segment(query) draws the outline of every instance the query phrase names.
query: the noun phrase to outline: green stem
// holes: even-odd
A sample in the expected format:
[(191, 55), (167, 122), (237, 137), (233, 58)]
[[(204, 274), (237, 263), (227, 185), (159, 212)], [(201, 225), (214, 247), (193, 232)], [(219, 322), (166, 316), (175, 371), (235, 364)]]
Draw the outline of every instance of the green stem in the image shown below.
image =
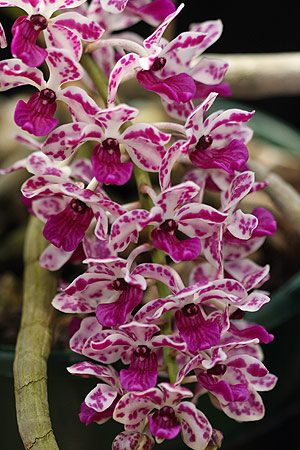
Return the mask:
[(24, 293), (21, 323), (17, 340), (14, 364), (14, 376), (17, 419), (21, 437), (26, 449), (45, 450), (58, 450), (50, 419), (47, 392), (47, 361), (51, 346), (53, 322), (56, 312), (52, 306), (51, 301), (56, 293), (58, 280), (58, 275), (41, 267), (39, 263), (39, 257), (47, 244), (42, 234), (43, 224), (36, 218), (32, 216), (29, 223), (25, 240), (24, 255), (25, 270), (24, 275)]
[(107, 78), (98, 65), (94, 60), (91, 55), (87, 54), (83, 54), (81, 58), (80, 63), (89, 75), (103, 100), (106, 101), (107, 98), (108, 80)]

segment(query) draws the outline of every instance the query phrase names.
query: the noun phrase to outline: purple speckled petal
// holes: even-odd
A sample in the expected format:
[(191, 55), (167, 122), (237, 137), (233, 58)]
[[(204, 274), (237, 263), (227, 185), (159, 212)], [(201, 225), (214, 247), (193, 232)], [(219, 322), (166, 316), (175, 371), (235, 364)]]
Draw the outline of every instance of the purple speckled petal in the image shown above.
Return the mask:
[(181, 154), (181, 146), (186, 141), (178, 140), (170, 147), (164, 156), (161, 163), (159, 171), (159, 178), (161, 190), (163, 191), (171, 187), (171, 172), (174, 164)]
[(73, 251), (69, 252), (67, 252), (62, 249), (50, 244), (42, 253), (39, 260), (41, 266), (51, 271), (55, 271), (60, 269), (70, 258), (73, 253)]
[(54, 132), (49, 135), (43, 145), (42, 151), (52, 159), (60, 161), (65, 159), (72, 155), (81, 144), (90, 140), (97, 141), (101, 141), (103, 134), (101, 128), (96, 125), (79, 122), (77, 123), (71, 123), (60, 126)]
[(173, 439), (179, 434), (181, 430), (181, 426), (178, 422), (175, 416), (170, 418), (160, 415), (160, 411), (156, 411), (155, 413), (149, 416), (148, 421), (150, 430), (153, 436), (155, 436), (158, 441), (161, 442), (165, 439)]
[(91, 160), (93, 168), (95, 178), (100, 182), (109, 185), (123, 185), (127, 183), (131, 176), (133, 165), (131, 162), (125, 163), (121, 163), (121, 156), (120, 149), (117, 149), (109, 151), (103, 148), (103, 146), (99, 144), (94, 148)]
[(124, 77), (125, 77), (134, 69), (139, 66), (139, 56), (133, 53), (129, 53), (118, 60), (110, 74), (108, 86), (108, 93), (107, 104), (113, 104), (116, 98), (118, 87)]
[(100, 413), (95, 411), (95, 410), (87, 406), (85, 402), (82, 402), (80, 409), (80, 413), (78, 414), (80, 421), (86, 425), (90, 425), (89, 424), (94, 422), (98, 424), (102, 424), (106, 422), (111, 418), (113, 413), (113, 409), (112, 407), (105, 411)]
[(204, 116), (213, 103), (217, 96), (217, 93), (212, 92), (200, 105), (195, 108), (188, 118), (185, 125), (188, 137), (192, 137), (191, 144), (196, 144), (201, 136), (205, 134), (203, 124)]
[[(101, 0), (101, 5), (104, 10), (110, 13), (115, 14), (120, 14), (125, 8), (127, 4), (128, 0), (112, 0), (114, 1), (108, 0)], [(118, 16), (116, 16), (116, 20), (118, 20)]]
[[(194, 23), (190, 25), (189, 30), (193, 31), (206, 34), (206, 36), (205, 40), (201, 43), (200, 47), (201, 53), (204, 51), (215, 42), (218, 40), (221, 35), (223, 30), (223, 26), (221, 20), (209, 20), (211, 21), (207, 21), (200, 23)], [(199, 50), (198, 53), (199, 55)]]
[(16, 86), (29, 84), (34, 86), (38, 88), (46, 86), (44, 80), (42, 71), (34, 67), (30, 67), (25, 64), (19, 59), (13, 58), (15, 59), (10, 59), (4, 60), (0, 62), (0, 91), (5, 91), (11, 88)]
[(185, 352), (187, 348), (186, 343), (182, 341), (182, 339), (177, 335), (158, 335), (153, 337), (151, 342), (154, 348), (161, 347), (170, 347), (178, 351), (179, 352)]
[(127, 8), (132, 11), (140, 17), (147, 23), (153, 26), (156, 26), (164, 20), (167, 16), (175, 11), (176, 7), (171, 0), (154, 0), (149, 3), (145, 1), (140, 7), (136, 7), (134, 3), (130, 2)]
[(235, 170), (240, 170), (244, 166), (247, 161), (249, 156), (247, 148), (243, 143), (238, 140), (233, 140), (227, 144), (226, 147), (216, 149), (212, 146), (204, 150), (198, 150), (196, 149), (190, 153), (190, 161), (198, 167), (206, 169), (215, 168), (220, 168), (224, 170), (233, 175)]
[[(44, 10), (42, 11), (46, 14), (47, 12), (47, 16), (50, 17), (54, 11), (56, 11), (60, 9), (70, 8), (74, 8), (79, 6), (85, 2), (85, 0), (54, 0), (56, 1), (50, 0), (44, 0)], [(38, 2), (37, 2), (35, 3), (40, 3)]]
[(48, 25), (47, 29), (44, 30), (45, 42), (48, 48), (64, 49), (68, 51), (75, 61), (79, 61), (81, 57), (82, 53), (82, 44), (79, 36), (66, 27), (62, 26), (51, 21)]
[(231, 402), (226, 405), (222, 405), (222, 409), (225, 414), (230, 417), (240, 422), (253, 421), (260, 420), (264, 415), (264, 406), (261, 398), (259, 394), (255, 391), (251, 391), (249, 397), (248, 401), (239, 401)]
[(150, 352), (150, 354), (144, 357), (140, 357), (133, 352), (129, 369), (122, 369), (120, 372), (120, 382), (123, 388), (128, 391), (143, 391), (153, 387), (156, 385), (158, 373), (158, 363), (156, 354), (152, 351), (148, 349)]
[(246, 196), (252, 187), (254, 182), (254, 173), (250, 171), (246, 171), (239, 174), (233, 179), (228, 189), (221, 197), (222, 207), (223, 211), (228, 211), (232, 208), (235, 208), (238, 203)]
[(36, 8), (38, 11), (39, 9), (39, 3), (41, 3), (37, 0), (21, 0), (3, 1), (1, 0), (0, 2), (0, 6), (15, 6), (19, 7), (24, 10), (30, 14)]
[(176, 10), (167, 16), (164, 20), (149, 37), (144, 40), (144, 45), (146, 49), (150, 50), (153, 46), (158, 44), (165, 30), (169, 24), (180, 12), (184, 6), (183, 2)]
[(244, 259), (240, 260), (230, 261), (225, 264), (225, 269), (228, 274), (239, 281), (244, 285), (246, 290), (248, 291), (254, 288), (259, 287), (269, 278), (269, 274), (270, 266), (268, 265), (262, 267), (258, 265), (253, 261), (249, 259)]
[(7, 46), (7, 42), (5, 32), (1, 23), (0, 24), (0, 48), (6, 48)]
[[(230, 328), (229, 332), (243, 341), (245, 340), (258, 339), (258, 343), (264, 343), (266, 344), (272, 342), (275, 336), (267, 332), (265, 328), (260, 325), (255, 325), (248, 323), (243, 320), (238, 320), (240, 321), (235, 320), (231, 318)], [(258, 358), (262, 359), (262, 355), (257, 355), (256, 353), (252, 355)], [(234, 324), (233, 321), (234, 320)]]
[(207, 85), (213, 85), (217, 84), (221, 82), (228, 68), (228, 64), (222, 60), (214, 58), (215, 59), (209, 58), (202, 58), (199, 63), (195, 65), (189, 73), (192, 78), (199, 82), (203, 83)]
[(164, 214), (168, 219), (174, 216), (174, 211), (180, 206), (190, 202), (199, 192), (199, 188), (194, 182), (190, 181), (185, 182), (177, 185), (164, 190), (161, 194), (157, 196), (156, 204), (162, 208)]
[(97, 384), (97, 386), (86, 396), (85, 401), (86, 405), (91, 408), (98, 412), (106, 411), (113, 403), (117, 396), (117, 391), (109, 385), (103, 384)]
[(226, 125), (230, 125), (231, 122), (236, 123), (234, 122), (243, 123), (249, 121), (254, 114), (254, 110), (249, 112), (241, 109), (234, 108), (234, 109), (225, 110), (219, 114), (213, 115), (210, 119), (210, 117), (205, 120), (204, 124), (210, 132), (212, 132), (221, 126)]
[(116, 327), (124, 324), (130, 314), (136, 306), (138, 306), (141, 301), (143, 295), (143, 291), (137, 287), (129, 286), (126, 290), (122, 291), (119, 297), (116, 302), (110, 303), (100, 303), (97, 308), (96, 315), (97, 319), (103, 326), (108, 327)]
[(52, 302), (53, 307), (62, 312), (67, 313), (76, 313), (80, 314), (87, 313), (91, 313), (95, 312), (97, 305), (97, 299), (88, 299), (81, 295), (69, 295), (64, 292), (61, 293), (57, 294), (54, 298)]
[(227, 228), (232, 235), (239, 239), (246, 240), (250, 238), (253, 232), (258, 224), (258, 219), (254, 215), (250, 214), (246, 214), (240, 209), (235, 211), (232, 215), (231, 220), (227, 227)]
[(277, 227), (276, 221), (275, 220), (272, 214), (264, 208), (255, 208), (252, 213), (258, 220), (258, 225), (252, 234), (253, 237), (260, 237), (270, 235), (268, 236), (273, 236), (276, 231)]
[(105, 129), (105, 137), (115, 138), (118, 139), (119, 137), (119, 128), (127, 122), (133, 120), (138, 116), (139, 110), (128, 105), (123, 103), (116, 106), (105, 109), (99, 110), (96, 114), (95, 120)]
[(135, 321), (133, 321), (129, 323), (121, 326), (120, 329), (121, 330), (125, 332), (130, 336), (138, 343), (142, 345), (147, 344), (151, 339), (153, 335), (159, 331), (159, 327), (157, 325), (141, 324)]
[(60, 182), (64, 181), (68, 181), (71, 173), (69, 167), (63, 167), (59, 168), (57, 164), (53, 163), (47, 156), (40, 151), (34, 152), (28, 157), (27, 166), (27, 170), (31, 173), (38, 174), (36, 175), (50, 176), (57, 177)]
[(69, 342), (71, 350), (77, 353), (82, 353), (83, 349), (87, 342), (91, 338), (95, 340), (101, 335), (102, 331), (102, 327), (97, 320), (95, 316), (91, 316), (85, 318), (81, 321), (79, 330), (74, 333)]
[(254, 252), (261, 247), (266, 237), (257, 237), (259, 238), (252, 237), (247, 240), (241, 240), (234, 237), (229, 232), (225, 231), (223, 238), (223, 242), (224, 244), (223, 249), (223, 253), (224, 259), (228, 260), (232, 260), (241, 259), (246, 257), (250, 254)]
[(12, 31), (13, 37), (11, 44), (11, 49), (13, 56), (21, 59), (27, 66), (32, 67), (37, 67), (41, 65), (45, 60), (47, 56), (47, 51), (43, 48), (39, 47), (36, 43), (39, 33), (40, 35), (41, 28), (36, 28), (27, 16), (21, 16), (17, 18), (12, 27)]
[(211, 92), (216, 92), (219, 96), (224, 97), (231, 97), (232, 94), (231, 91), (229, 83), (225, 82), (223, 83), (207, 85), (199, 82), (195, 80), (196, 87), (196, 91), (195, 98), (198, 99), (198, 98), (203, 99), (207, 97)]
[(183, 103), (176, 103), (178, 102), (171, 101), (165, 98), (161, 98), (162, 104), (165, 110), (169, 116), (176, 120), (181, 121), (185, 121), (189, 116), (192, 112), (194, 108), (192, 101), (187, 102)]
[(144, 423), (146, 417), (149, 412), (154, 408), (162, 406), (163, 402), (163, 393), (157, 388), (151, 388), (140, 393), (138, 392), (133, 392), (125, 394), (119, 401), (115, 409), (113, 417), (115, 421), (129, 425), (133, 428), (137, 428)]
[(178, 222), (180, 231), (184, 232), (186, 234), (191, 237), (195, 237), (204, 238), (212, 235), (227, 218), (227, 215), (208, 205), (195, 203), (191, 203), (182, 207), (178, 210), (174, 216), (174, 219)]
[(51, 132), (55, 128), (59, 121), (53, 117), (55, 113), (56, 109), (56, 102), (44, 104), (46, 103), (40, 98), (40, 93), (34, 93), (26, 104), (23, 100), (19, 100), (16, 106), (14, 117), (16, 124), (26, 131), (37, 136), (44, 136)]
[(102, 366), (98, 364), (95, 364), (89, 361), (82, 361), (67, 368), (68, 372), (74, 375), (89, 377), (93, 376), (103, 381), (104, 381), (112, 386), (117, 386), (119, 378), (117, 371), (111, 366)]
[(210, 263), (206, 262), (200, 262), (200, 264), (197, 264), (192, 270), (189, 277), (189, 284), (194, 284), (198, 282), (201, 282), (206, 283), (210, 281), (213, 281), (216, 277), (216, 268), (211, 265)]
[(102, 34), (104, 33), (104, 29), (93, 20), (82, 15), (76, 12), (72, 11), (73, 12), (66, 12), (59, 15), (52, 20), (52, 23), (67, 28), (71, 30), (75, 33), (84, 41), (91, 42), (101, 38)]
[(112, 226), (110, 236), (110, 244), (111, 248), (115, 251), (122, 251), (129, 245), (130, 241), (137, 242), (138, 235), (137, 230), (137, 225), (139, 221), (143, 221), (148, 219), (150, 214), (148, 211), (140, 209), (141, 210), (134, 210), (124, 214), (115, 221)]
[(50, 76), (47, 84), (48, 88), (49, 88), (55, 91), (64, 83), (70, 81), (74, 81), (78, 80), (82, 78), (84, 73), (82, 66), (77, 62), (73, 59), (72, 55), (67, 50), (61, 49), (48, 49), (47, 65), (49, 66)]
[(86, 235), (83, 241), (83, 244), (84, 252), (87, 258), (107, 258), (111, 256), (115, 256), (115, 255), (111, 250), (109, 247), (108, 239), (104, 240), (100, 240), (93, 234), (90, 235)]
[(180, 403), (176, 409), (176, 415), (180, 422), (182, 426), (182, 438), (185, 444), (189, 447), (195, 450), (204, 450), (207, 446), (212, 434), (212, 428), (208, 420), (204, 414), (196, 408), (196, 406), (190, 402), (185, 401)]
[[(168, 59), (168, 53), (174, 52), (175, 50), (179, 52), (179, 54), (184, 50), (185, 53), (194, 48), (198, 48), (206, 37), (206, 34), (204, 33), (193, 31), (187, 31), (180, 34), (167, 44), (163, 49), (161, 55), (166, 57)], [(168, 71), (168, 60), (163, 68), (164, 71)]]
[(196, 86), (192, 78), (188, 74), (182, 73), (162, 79), (157, 76), (154, 71), (148, 70), (142, 70), (137, 73), (137, 79), (140, 84), (146, 89), (155, 92), (163, 97), (175, 102), (179, 103), (183, 102), (183, 103), (187, 102), (191, 100), (195, 97), (196, 91)]
[(171, 291), (175, 293), (180, 290), (184, 287), (183, 283), (177, 271), (170, 267), (155, 263), (142, 263), (137, 266), (132, 272), (132, 276), (137, 274), (141, 275), (146, 278), (150, 278), (161, 281), (169, 287)]
[[(35, 215), (42, 221), (46, 223), (46, 222), (51, 215), (54, 215), (59, 213), (65, 209), (68, 203), (66, 199), (58, 195), (49, 195), (51, 196), (41, 197), (33, 200), (32, 205), (32, 210)], [(39, 192), (42, 194), (42, 190)]]
[(86, 158), (81, 158), (77, 159), (72, 163), (70, 165), (72, 175), (75, 179), (77, 178), (86, 184), (89, 184), (93, 177), (93, 173), (92, 166), (90, 159)]
[(91, 209), (85, 205), (84, 213), (77, 212), (71, 207), (72, 201), (61, 213), (49, 217), (43, 231), (44, 237), (57, 247), (62, 247), (63, 250), (68, 251), (75, 250), (81, 240), (83, 239), (85, 232), (89, 226), (94, 214)]
[(198, 309), (198, 313), (191, 316), (186, 315), (182, 309), (175, 312), (175, 320), (181, 337), (187, 344), (189, 350), (194, 353), (211, 347), (217, 345), (220, 339), (220, 331), (218, 321), (216, 320), (205, 319), (199, 307), (195, 307)]
[(264, 305), (270, 301), (270, 297), (263, 292), (258, 291), (254, 291), (246, 297), (240, 302), (239, 302), (238, 306), (241, 310), (246, 311), (253, 312), (257, 311)]
[(164, 146), (169, 142), (171, 135), (164, 133), (155, 127), (151, 125), (143, 123), (139, 123), (128, 127), (124, 133), (119, 138), (119, 142), (123, 143), (133, 162), (141, 168), (147, 171), (158, 171), (166, 151)]
[(118, 434), (113, 441), (112, 450), (135, 450), (140, 447), (144, 450), (153, 450), (154, 442), (153, 438), (145, 434), (138, 432), (132, 432), (126, 431)]
[(75, 122), (95, 123), (95, 117), (101, 110), (94, 100), (86, 93), (86, 91), (78, 86), (68, 86), (60, 91), (58, 98), (63, 101), (68, 105), (70, 112)]
[(178, 308), (178, 303), (175, 298), (173, 299), (169, 297), (165, 298), (161, 298), (155, 299), (147, 303), (138, 311), (134, 317), (136, 321), (141, 322), (139, 323), (146, 322), (151, 322), (153, 315), (153, 320), (160, 317), (163, 313), (169, 310)]
[(166, 252), (172, 258), (174, 262), (186, 261), (187, 260), (192, 260), (198, 257), (201, 251), (201, 241), (197, 237), (183, 240), (184, 241), (179, 241), (175, 235), (157, 228), (154, 228), (151, 233), (151, 238), (155, 247)]

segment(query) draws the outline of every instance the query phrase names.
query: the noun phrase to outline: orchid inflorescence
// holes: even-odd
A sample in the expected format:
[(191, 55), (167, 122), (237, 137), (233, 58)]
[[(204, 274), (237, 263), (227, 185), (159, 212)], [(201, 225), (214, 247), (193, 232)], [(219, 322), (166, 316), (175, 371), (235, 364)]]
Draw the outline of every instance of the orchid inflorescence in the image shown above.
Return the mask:
[[(28, 14), (17, 18), (12, 28), (11, 50), (14, 57), (0, 62), (0, 89), (4, 91), (14, 87), (29, 84), (38, 90), (27, 101), (19, 100), (14, 115), (16, 124), (34, 136), (44, 137), (42, 142), (26, 134), (18, 134), (15, 138), (31, 150), (30, 155), (7, 169), (1, 169), (2, 175), (24, 167), (31, 175), (20, 188), (32, 214), (45, 223), (44, 235), (50, 244), (40, 256), (40, 265), (54, 272), (75, 259), (86, 265), (86, 270), (69, 283), (62, 281), (60, 290), (53, 300), (53, 306), (62, 312), (77, 314), (80, 319), (73, 328), (69, 347), (87, 359), (67, 368), (74, 375), (94, 377), (96, 386), (83, 401), (79, 415), (81, 422), (102, 424), (111, 418), (124, 425), (124, 431), (115, 438), (112, 449), (152, 449), (155, 444), (180, 435), (189, 448), (200, 450), (218, 448), (222, 441), (222, 433), (212, 427), (205, 414), (196, 407), (199, 397), (207, 393), (214, 405), (228, 416), (240, 422), (258, 420), (264, 416), (264, 406), (258, 391), (272, 390), (277, 378), (268, 372), (262, 361), (261, 343), (269, 343), (274, 338), (263, 327), (244, 320), (245, 313), (257, 311), (270, 300), (267, 292), (259, 289), (269, 276), (269, 266), (260, 267), (250, 256), (276, 231), (276, 223), (271, 213), (263, 208), (256, 208), (250, 213), (243, 212), (239, 205), (247, 195), (263, 188), (267, 183), (255, 181), (255, 174), (247, 167), (248, 155), (247, 145), (253, 134), (247, 123), (255, 113), (237, 109), (209, 111), (217, 97), (230, 95), (229, 86), (222, 81), (228, 65), (220, 59), (200, 57), (222, 34), (221, 20), (196, 23), (170, 41), (163, 37), (166, 27), (182, 12), (183, 4), (176, 8), (171, 0), (43, 0), (0, 1), (0, 6), (18, 6)], [(142, 87), (159, 95), (170, 122), (138, 123), (139, 109), (116, 100), (120, 84), (134, 77)], [(106, 108), (99, 107), (93, 77), (81, 63), (84, 48), (107, 78)], [(140, 198), (135, 202), (121, 204), (109, 197), (107, 186), (124, 186), (133, 176), (136, 180)], [(126, 29), (140, 21), (157, 28), (145, 39)], [(71, 121), (60, 125), (55, 115), (58, 100), (67, 105)], [(193, 260), (193, 268), (185, 284), (180, 273), (181, 261)], [(96, 144), (89, 157), (78, 157), (78, 148), (90, 141)], [(179, 166), (186, 170), (178, 185), (173, 180), (174, 168)], [(214, 191), (213, 206), (205, 203), (207, 193)], [(2, 25), (0, 31), (1, 47), (7, 45)], [(151, 173), (157, 176), (157, 186), (151, 186)]]

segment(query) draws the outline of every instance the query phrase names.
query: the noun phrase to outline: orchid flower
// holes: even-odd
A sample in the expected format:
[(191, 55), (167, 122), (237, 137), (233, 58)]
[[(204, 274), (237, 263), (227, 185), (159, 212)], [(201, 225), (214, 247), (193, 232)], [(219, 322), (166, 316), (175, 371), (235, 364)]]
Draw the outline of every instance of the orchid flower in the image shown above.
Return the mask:
[[(177, 382), (179, 383), (191, 370), (195, 370), (199, 384), (207, 391), (212, 393), (216, 398), (221, 408), (228, 416), (240, 421), (247, 421), (258, 420), (262, 418), (264, 414), (264, 407), (260, 396), (257, 391), (266, 391), (272, 389), (277, 381), (277, 377), (270, 374), (262, 362), (247, 354), (236, 350), (242, 343), (235, 344), (231, 344), (215, 348), (210, 351), (211, 354), (209, 358), (205, 355), (201, 353), (193, 358), (178, 374)], [(245, 347), (240, 347), (241, 351)]]
[(99, 341), (89, 341), (89, 346), (95, 351), (93, 356), (88, 350), (86, 344), (83, 350), (84, 354), (91, 357), (101, 362), (114, 362), (121, 358), (124, 364), (130, 363), (129, 368), (120, 370), (120, 382), (122, 387), (127, 390), (139, 391), (143, 391), (156, 385), (158, 374), (158, 361), (156, 349), (164, 346), (168, 346), (182, 352), (187, 345), (174, 335), (162, 335), (152, 336), (159, 331), (159, 326), (143, 324), (133, 321), (119, 327), (118, 330), (104, 330), (98, 337)]
[(55, 49), (67, 49), (75, 60), (79, 61), (82, 51), (81, 39), (90, 42), (100, 38), (104, 30), (93, 21), (75, 12), (70, 13), (66, 12), (51, 18), (52, 14), (58, 10), (75, 7), (85, 2), (85, 0), (45, 0), (41, 1), (33, 0), (12, 0), (10, 1), (1, 1), (0, 6), (17, 6), (27, 12), (28, 16), (20, 16), (14, 23), (12, 29), (13, 39), (11, 45), (11, 50), (13, 55), (21, 60), (25, 64), (31, 67), (38, 67), (44, 62), (48, 54), (48, 50), (40, 47), (36, 44), (37, 39), (41, 31), (43, 30), (47, 47), (55, 47)]
[(24, 130), (37, 136), (44, 136), (54, 129), (58, 122), (54, 117), (57, 105), (56, 100), (60, 100), (66, 103), (74, 109), (82, 108), (82, 103), (86, 102), (88, 97), (84, 90), (78, 87), (67, 88), (67, 94), (71, 89), (73, 93), (73, 98), (65, 94), (65, 89), (61, 87), (67, 82), (79, 80), (83, 75), (83, 70), (79, 63), (73, 60), (69, 52), (65, 50), (50, 49), (46, 61), (49, 68), (50, 74), (48, 81), (44, 81), (44, 76), (41, 70), (29, 67), (20, 60), (16, 59), (9, 59), (0, 62), (0, 90), (4, 91), (16, 86), (28, 84), (34, 86), (40, 91), (32, 95), (27, 103), (22, 100), (18, 101), (14, 115), (16, 123)]
[(87, 425), (93, 422), (100, 424), (103, 424), (113, 416), (114, 408), (124, 392), (120, 385), (118, 373), (112, 366), (105, 366), (97, 365), (91, 362), (85, 361), (74, 364), (66, 369), (70, 372), (70, 373), (77, 376), (91, 377), (93, 376), (105, 383), (98, 383), (96, 387), (87, 395), (84, 401), (81, 405), (79, 417), (81, 421)]
[(58, 309), (64, 312), (80, 313), (85, 312), (96, 312), (97, 321), (106, 327), (114, 327), (124, 324), (135, 307), (137, 307), (141, 301), (143, 293), (147, 286), (145, 277), (149, 277), (160, 281), (167, 285), (172, 292), (177, 292), (182, 284), (177, 272), (168, 267), (164, 267), (159, 264), (147, 263), (139, 264), (131, 271), (131, 267), (136, 257), (141, 253), (149, 250), (148, 243), (133, 250), (127, 260), (117, 257), (113, 257), (102, 259), (90, 258), (82, 261), (90, 266), (83, 274), (78, 276), (75, 280), (53, 299), (53, 306)]
[[(137, 237), (136, 232), (141, 230), (148, 225), (155, 225), (150, 235), (155, 246), (169, 254), (175, 262), (196, 258), (200, 254), (201, 248), (201, 244), (200, 239), (208, 236), (223, 223), (228, 215), (219, 212), (214, 208), (204, 204), (188, 203), (197, 193), (199, 189), (193, 182), (187, 182), (167, 189), (157, 196), (153, 196), (154, 206), (149, 212), (144, 210), (134, 210), (125, 214), (123, 218), (119, 218), (113, 223), (110, 236), (112, 250), (121, 251), (125, 249), (131, 240), (135, 241)], [(190, 239), (179, 241), (175, 234), (177, 230), (187, 235)]]
[(183, 401), (184, 398), (192, 397), (193, 393), (188, 389), (180, 386), (175, 386), (169, 383), (160, 383), (157, 388), (149, 389), (141, 393), (135, 392), (131, 392), (124, 395), (119, 401), (115, 409), (113, 416), (115, 420), (124, 424), (126, 429), (131, 430), (143, 430), (147, 418), (151, 432), (155, 437), (157, 442), (160, 443), (167, 439), (173, 439), (181, 432), (184, 443), (190, 448), (197, 450), (204, 450), (207, 446), (212, 434), (212, 429), (210, 424), (204, 414), (199, 410), (189, 401)]
[(82, 143), (89, 141), (95, 141), (99, 143), (93, 150), (92, 163), (95, 178), (100, 182), (107, 184), (123, 185), (128, 181), (132, 172), (133, 162), (121, 162), (120, 144), (123, 144), (131, 159), (138, 167), (151, 172), (158, 171), (160, 164), (165, 153), (165, 147), (171, 136), (160, 131), (152, 125), (143, 123), (136, 123), (128, 127), (121, 135), (119, 130), (122, 125), (136, 117), (138, 113), (138, 109), (122, 104), (115, 107), (97, 111), (94, 116), (83, 113), (85, 122), (77, 122), (60, 126), (48, 136), (42, 147), (42, 151), (51, 158), (55, 160), (63, 160), (70, 157)]

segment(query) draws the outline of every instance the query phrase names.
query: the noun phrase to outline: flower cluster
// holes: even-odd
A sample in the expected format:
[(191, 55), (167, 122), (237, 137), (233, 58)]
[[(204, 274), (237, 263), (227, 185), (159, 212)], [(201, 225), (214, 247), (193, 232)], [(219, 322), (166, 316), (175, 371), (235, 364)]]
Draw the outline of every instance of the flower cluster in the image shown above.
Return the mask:
[[(223, 434), (214, 428), (196, 404), (200, 396), (208, 394), (215, 406), (237, 421), (253, 421), (264, 417), (264, 406), (259, 392), (272, 389), (277, 380), (264, 366), (260, 344), (272, 341), (273, 337), (263, 327), (244, 320), (245, 313), (257, 311), (271, 299), (260, 287), (269, 276), (269, 266), (260, 267), (251, 256), (276, 229), (276, 223), (270, 212), (261, 207), (244, 213), (241, 203), (247, 195), (264, 187), (247, 166), (248, 156), (247, 144), (253, 135), (247, 124), (254, 112), (235, 109), (209, 111), (218, 96), (230, 95), (229, 85), (222, 81), (228, 66), (224, 61), (200, 56), (222, 34), (221, 20), (196, 23), (170, 41), (164, 37), (165, 28), (182, 12), (183, 4), (176, 8), (171, 0), (43, 0), (11, 0), (0, 5), (21, 7), (27, 15), (18, 17), (12, 28), (11, 50), (14, 58), (0, 61), (0, 91), (27, 84), (37, 89), (27, 102), (19, 100), (14, 115), (16, 124), (39, 140), (24, 133), (16, 137), (31, 150), (29, 156), (0, 172), (4, 174), (24, 167), (31, 174), (20, 189), (32, 213), (45, 223), (43, 234), (50, 243), (40, 258), (41, 265), (50, 270), (57, 270), (73, 261), (81, 261), (82, 272), (69, 284), (62, 280), (62, 287), (53, 300), (53, 306), (62, 312), (76, 314), (80, 318), (70, 340), (70, 348), (87, 359), (68, 368), (73, 375), (95, 377), (96, 386), (83, 401), (79, 415), (81, 422), (102, 424), (111, 418), (124, 425), (124, 431), (115, 438), (112, 449), (152, 449), (154, 444), (181, 435), (188, 448), (200, 450), (219, 448)], [(139, 109), (116, 100), (120, 84), (134, 77), (141, 86), (159, 96), (169, 122), (143, 123), (138, 121)], [(95, 78), (82, 62), (83, 49), (107, 78), (107, 103), (100, 107), (97, 102)], [(122, 203), (111, 197), (109, 186), (125, 186), (133, 177), (136, 181), (140, 198), (134, 203)], [(126, 30), (140, 20), (156, 28), (146, 39)], [(55, 115), (58, 100), (66, 104), (70, 122), (60, 124)], [(181, 261), (193, 261), (193, 269), (185, 281), (180, 273)], [(79, 151), (86, 142), (94, 142), (94, 147), (85, 158)], [(173, 175), (177, 167), (185, 168), (185, 175), (175, 184)], [(2, 25), (0, 31), (1, 48), (7, 45)], [(214, 191), (213, 204), (208, 204), (206, 193)], [(150, 173), (159, 181), (152, 188)]]

